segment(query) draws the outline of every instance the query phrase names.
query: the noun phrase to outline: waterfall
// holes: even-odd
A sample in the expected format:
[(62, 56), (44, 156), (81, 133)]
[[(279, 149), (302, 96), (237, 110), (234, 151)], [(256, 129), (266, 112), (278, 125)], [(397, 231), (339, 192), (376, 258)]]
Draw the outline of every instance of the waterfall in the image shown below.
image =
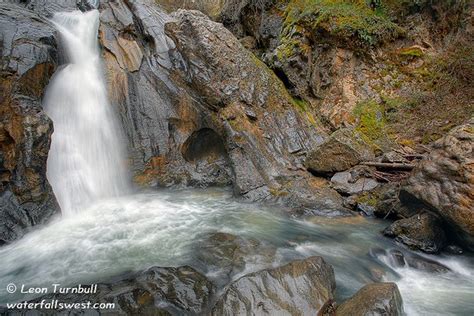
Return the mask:
[(54, 123), (54, 131), (47, 166), (47, 176), (59, 203), (63, 214), (72, 214), (101, 199), (119, 196), (127, 190), (128, 179), (125, 164), (125, 153), (121, 140), (122, 133), (108, 99), (104, 78), (101, 69), (100, 51), (97, 40), (99, 23), (99, 12), (95, 10), (84, 13), (78, 11), (55, 14), (52, 21), (60, 33), (67, 63), (55, 73), (47, 89), (44, 100), (44, 109)]

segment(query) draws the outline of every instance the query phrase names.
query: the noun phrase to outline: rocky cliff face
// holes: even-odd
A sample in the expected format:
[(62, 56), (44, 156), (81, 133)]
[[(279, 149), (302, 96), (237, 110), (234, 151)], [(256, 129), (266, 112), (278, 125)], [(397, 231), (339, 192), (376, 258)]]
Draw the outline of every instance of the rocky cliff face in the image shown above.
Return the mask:
[(48, 21), (33, 12), (12, 4), (2, 3), (0, 7), (0, 54), (1, 58), (0, 101), (0, 245), (21, 237), (30, 227), (46, 222), (58, 209), (52, 191), (46, 179), (46, 164), (53, 128), (51, 120), (44, 114), (41, 105), (41, 99), (49, 79), (57, 67), (58, 61), (57, 45), (54, 35), (54, 29)]
[(133, 153), (131, 162), (136, 182), (147, 185), (167, 185), (180, 184), (205, 186), (212, 185), (233, 184), (236, 193), (252, 200), (280, 200), (298, 210), (329, 212), (342, 209), (339, 195), (324, 185), (324, 180), (312, 179), (307, 171), (302, 171), (302, 162), (308, 150), (320, 143), (327, 137), (325, 130), (312, 116), (300, 110), (279, 79), (260, 61), (243, 47), (227, 29), (198, 11), (179, 11), (170, 16), (152, 1), (118, 1), (102, 3), (101, 42), (105, 48), (104, 52), (112, 101), (122, 115), (122, 121)]

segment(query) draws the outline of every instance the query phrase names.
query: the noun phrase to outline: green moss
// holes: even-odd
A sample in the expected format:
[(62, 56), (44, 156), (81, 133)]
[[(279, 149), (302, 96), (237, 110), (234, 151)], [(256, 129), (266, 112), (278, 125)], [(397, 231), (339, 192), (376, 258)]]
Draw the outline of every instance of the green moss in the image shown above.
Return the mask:
[(391, 149), (394, 144), (394, 139), (395, 133), (392, 132), (391, 123), (393, 117), (397, 117), (397, 112), (408, 104), (406, 100), (401, 98), (384, 98), (380, 104), (374, 100), (368, 100), (358, 103), (354, 109), (353, 114), (356, 120), (356, 130), (360, 132), (364, 140), (373, 147), (374, 151), (385, 151)]
[(358, 121), (357, 130), (367, 137), (371, 143), (376, 141), (385, 135), (385, 130), (386, 122), (383, 110), (381, 106), (376, 102), (372, 100), (367, 101), (358, 103), (354, 110), (354, 114)]
[(270, 194), (276, 197), (283, 197), (288, 195), (289, 193), (284, 189), (282, 189), (270, 188)]
[(423, 50), (419, 47), (410, 47), (402, 49), (399, 51), (399, 55), (405, 57), (423, 57), (424, 55), (424, 54)]
[(371, 10), (364, 0), (292, 0), (288, 5), (285, 18), (284, 25), (283, 37), (293, 37), (295, 32), (298, 33), (302, 32), (295, 27), (302, 27), (316, 36), (318, 33), (323, 35), (327, 34), (339, 40), (345, 40), (347, 44), (355, 44), (359, 46), (371, 46), (376, 45), (386, 40), (394, 39), (404, 33), (403, 29), (389, 19), (383, 12), (376, 10)]
[(303, 112), (307, 112), (308, 110), (308, 104), (305, 100), (298, 98), (293, 97), (292, 99), (292, 103)]
[(366, 192), (362, 194), (358, 196), (357, 195), (356, 202), (359, 204), (365, 204), (374, 207), (377, 205), (379, 197), (369, 192)]

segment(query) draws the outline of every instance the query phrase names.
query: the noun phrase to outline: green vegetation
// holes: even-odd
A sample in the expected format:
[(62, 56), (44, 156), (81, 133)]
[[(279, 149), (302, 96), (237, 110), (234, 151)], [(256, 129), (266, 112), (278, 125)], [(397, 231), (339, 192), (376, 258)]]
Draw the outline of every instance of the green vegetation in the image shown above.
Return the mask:
[(375, 192), (365, 192), (358, 196), (356, 200), (358, 204), (365, 204), (374, 207), (377, 205), (379, 198), (376, 194)]
[(369, 101), (359, 102), (354, 110), (354, 114), (356, 118), (358, 123), (356, 128), (363, 136), (365, 141), (377, 148), (380, 147), (379, 141), (387, 136), (386, 125), (386, 120), (384, 110), (381, 105), (373, 100), (367, 100)]
[(357, 46), (371, 46), (376, 45), (384, 41), (396, 38), (403, 34), (403, 29), (389, 19), (382, 10), (372, 10), (365, 0), (293, 0), (289, 4), (286, 10), (286, 15), (283, 36), (288, 36), (295, 32), (294, 26), (300, 26), (317, 36), (329, 35), (339, 41), (343, 40), (345, 44), (354, 44)]
[(424, 56), (424, 52), (423, 51), (420, 47), (414, 46), (412, 47), (405, 48), (400, 50), (399, 53), (400, 56), (409, 57), (422, 57)]
[(292, 99), (292, 103), (303, 112), (307, 112), (308, 110), (308, 104), (305, 100), (298, 98), (293, 97)]

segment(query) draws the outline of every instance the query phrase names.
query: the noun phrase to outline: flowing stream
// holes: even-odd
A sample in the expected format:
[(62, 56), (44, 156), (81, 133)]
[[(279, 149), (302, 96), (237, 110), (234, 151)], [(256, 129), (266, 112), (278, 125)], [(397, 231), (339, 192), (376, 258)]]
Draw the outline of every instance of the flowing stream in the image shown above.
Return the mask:
[(99, 22), (99, 12), (94, 10), (84, 13), (79, 11), (55, 14), (52, 20), (60, 34), (65, 52), (67, 64), (55, 74), (46, 91), (44, 103), (45, 111), (53, 121), (55, 131), (52, 137), (52, 142), (47, 165), (47, 175), (64, 215), (69, 215), (101, 199), (121, 195), (127, 191), (127, 176), (125, 170), (125, 158), (120, 131), (107, 96), (107, 91), (101, 68), (100, 52), (97, 41)]
[[(442, 274), (433, 274), (405, 267), (401, 268), (394, 267), (384, 256), (369, 255), (373, 249), (398, 249), (407, 252), (379, 233), (388, 223), (384, 221), (359, 217), (339, 219), (321, 218), (311, 222), (288, 218), (282, 208), (245, 203), (233, 198), (230, 189), (194, 189), (189, 190), (168, 190), (124, 196), (120, 198), (102, 201), (82, 212), (56, 221), (45, 227), (30, 233), (16, 243), (0, 248), (0, 284), (11, 283), (50, 287), (54, 282), (64, 285), (85, 284), (106, 281), (115, 276), (155, 266), (172, 266), (189, 265), (208, 275), (210, 279), (219, 284), (226, 272), (201, 257), (210, 242), (209, 234), (216, 232), (230, 233), (247, 240), (258, 240), (263, 247), (246, 250), (244, 270), (233, 273), (230, 279), (234, 279), (246, 273), (268, 267), (281, 265), (294, 259), (320, 254), (334, 267), (337, 281), (337, 297), (339, 302), (352, 295), (365, 284), (377, 281), (395, 281), (401, 290), (407, 315), (471, 315), (474, 308), (474, 259), (468, 256), (449, 256), (432, 257), (449, 267), (453, 271)], [(19, 295), (12, 295), (0, 288), (0, 304), (26, 298)]]
[[(172, 266), (189, 265), (204, 273), (220, 287), (246, 273), (314, 255), (321, 255), (334, 266), (337, 280), (337, 301), (341, 302), (352, 295), (364, 285), (371, 282), (392, 281), (397, 283), (401, 291), (407, 315), (472, 315), (474, 308), (474, 259), (469, 255), (452, 257), (446, 256), (432, 257), (450, 268), (451, 272), (434, 274), (407, 267), (394, 266), (381, 249), (397, 249), (409, 254), (409, 251), (381, 236), (380, 232), (388, 223), (384, 221), (359, 217), (336, 219), (321, 218), (306, 221), (289, 218), (281, 207), (246, 203), (233, 198), (230, 190), (220, 189), (167, 190), (129, 194), (119, 129), (108, 101), (103, 79), (97, 42), (98, 11), (85, 13), (77, 12), (56, 14), (53, 20), (62, 37), (68, 63), (54, 77), (48, 89), (44, 106), (54, 122), (55, 129), (48, 165), (48, 176), (65, 216), (33, 231), (17, 242), (0, 248), (0, 284), (14, 283), (28, 287), (50, 287), (57, 282), (63, 286), (103, 282), (120, 275), (154, 266)], [(233, 234), (244, 240), (257, 241), (258, 246), (245, 249), (243, 266), (235, 263), (236, 267), (231, 273), (218, 265), (218, 253), (207, 250), (212, 241), (212, 234), (218, 232)], [(0, 304), (34, 298), (36, 295), (10, 294), (1, 286), (0, 291)], [(215, 262), (207, 260), (210, 256), (215, 258)]]

